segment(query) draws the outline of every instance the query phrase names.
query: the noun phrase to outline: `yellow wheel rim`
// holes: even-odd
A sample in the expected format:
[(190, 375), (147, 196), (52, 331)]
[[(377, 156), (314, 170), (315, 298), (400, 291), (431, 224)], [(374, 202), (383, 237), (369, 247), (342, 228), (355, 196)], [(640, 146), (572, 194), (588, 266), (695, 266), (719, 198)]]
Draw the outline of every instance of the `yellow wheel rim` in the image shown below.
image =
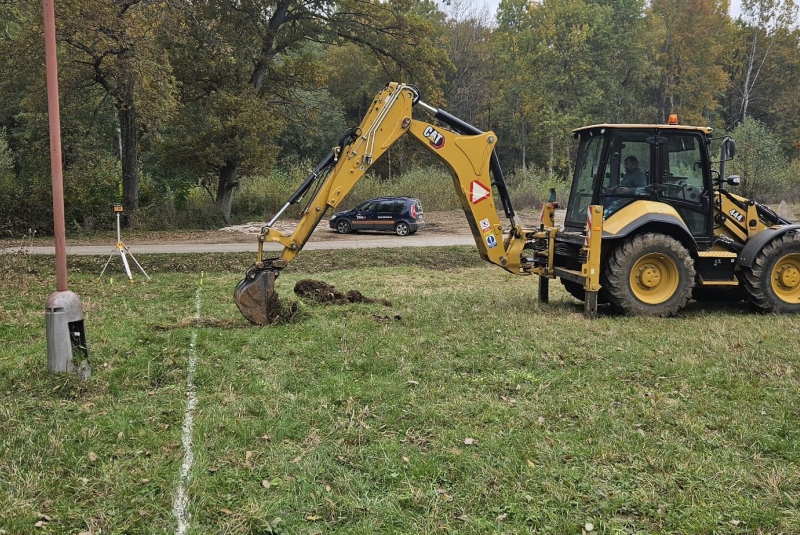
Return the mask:
[(630, 275), (630, 283), (634, 296), (644, 303), (652, 305), (664, 303), (672, 297), (678, 289), (680, 280), (679, 271), (674, 261), (669, 257), (659, 253), (655, 253), (640, 258), (634, 265)]
[(776, 295), (783, 301), (797, 303), (800, 299), (800, 254), (794, 253), (782, 257), (775, 265), (772, 270), (771, 277), (772, 288)]

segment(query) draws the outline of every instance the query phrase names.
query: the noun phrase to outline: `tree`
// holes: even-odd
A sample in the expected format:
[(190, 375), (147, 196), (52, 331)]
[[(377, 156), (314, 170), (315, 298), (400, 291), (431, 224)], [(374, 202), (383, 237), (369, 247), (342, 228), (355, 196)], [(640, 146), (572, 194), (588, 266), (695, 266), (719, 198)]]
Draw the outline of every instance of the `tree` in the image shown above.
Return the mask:
[(343, 112), (348, 124), (359, 124), (376, 94), (386, 82), (386, 74), (378, 62), (374, 61), (372, 54), (364, 48), (351, 42), (328, 46), (323, 65), (323, 74), (328, 91), (341, 103)]
[[(513, 159), (524, 173), (534, 159), (530, 153), (531, 139), (531, 132), (541, 117), (541, 113), (547, 104), (547, 97), (541, 83), (540, 74), (531, 64), (531, 57), (542, 45), (534, 33), (534, 18), (530, 4), (525, 0), (501, 0), (497, 14), (498, 28), (494, 31), (493, 44), (497, 67), (493, 87), (496, 100), (494, 118), (494, 122), (498, 127), (505, 142), (499, 146), (500, 153), (508, 153), (511, 148), (515, 153)], [(541, 163), (541, 158), (537, 158), (537, 163)]]
[(492, 40), (492, 33), (486, 9), (480, 11), (457, 0), (451, 5), (450, 17), (439, 25), (442, 32), (441, 39), (454, 68), (446, 75), (445, 98), (449, 112), (484, 130), (490, 129), (493, 94), (492, 82), (496, 73)]
[(334, 43), (351, 42), (370, 50), (374, 61), (388, 74), (415, 73), (435, 81), (435, 69), (443, 60), (443, 55), (426, 41), (429, 27), (425, 16), (433, 4), (408, 0), (377, 2), (366, 0), (244, 0), (234, 3), (221, 0), (200, 0), (184, 4), (190, 12), (182, 18), (186, 23), (173, 56), (176, 72), (183, 85), (181, 114), (191, 136), (180, 153), (175, 142), (169, 164), (193, 161), (216, 175), (215, 199), (225, 220), (229, 219), (233, 193), (241, 171), (269, 166), (277, 156), (280, 137), (296, 111), (304, 106), (296, 90), (314, 90), (323, 83), (321, 65), (303, 47), (310, 42)]
[[(800, 98), (800, 28), (785, 28), (774, 31), (770, 37), (769, 53), (763, 56), (763, 62), (758, 67), (756, 80), (751, 79), (752, 84), (746, 100), (746, 116), (754, 118), (763, 123), (776, 134), (779, 140), (785, 155), (795, 157), (799, 154), (793, 143), (800, 141), (800, 107), (796, 106)], [(747, 43), (750, 35), (750, 28), (737, 21), (732, 27), (732, 44), (728, 47), (731, 52), (725, 66), (730, 74), (731, 82), (728, 92), (726, 112), (726, 124), (732, 127), (740, 121), (745, 107), (742, 88), (748, 63), (744, 61), (745, 51), (751, 48)], [(763, 44), (767, 34), (766, 28), (761, 30), (759, 40)]]
[[(68, 0), (59, 4), (58, 27), (61, 39), (71, 47), (70, 61), (64, 66), (72, 71), (73, 80), (95, 101), (97, 108), (104, 106), (104, 98), (110, 99), (116, 112), (119, 131), (120, 158), (122, 163), (123, 204), (129, 214), (138, 208), (139, 181), (139, 139), (142, 127), (151, 128), (167, 117), (174, 104), (174, 91), (168, 58), (157, 42), (166, 2), (162, 0)], [(93, 89), (100, 87), (103, 98), (98, 99)]]
[(784, 193), (787, 182), (786, 170), (787, 163), (781, 152), (779, 144), (773, 133), (762, 123), (748, 116), (732, 131), (732, 136), (737, 142), (737, 153), (730, 165), (731, 172), (741, 175), (741, 193), (744, 197), (762, 200)]
[(742, 37), (742, 49), (739, 55), (741, 63), (741, 76), (731, 80), (737, 91), (738, 103), (734, 118), (738, 121), (746, 118), (752, 101), (762, 86), (762, 75), (765, 64), (773, 49), (779, 35), (789, 29), (797, 19), (798, 9), (792, 0), (743, 0), (741, 4), (741, 15), (739, 19), (739, 33)]
[[(767, 110), (758, 115), (777, 135), (785, 156), (796, 159), (800, 158), (800, 106), (796, 103), (800, 102), (800, 28), (781, 31), (777, 38), (769, 59), (763, 98), (758, 99), (764, 103), (759, 108)], [(749, 108), (756, 110), (756, 106)], [(795, 179), (800, 180), (799, 176)]]
[(542, 5), (531, 9), (531, 44), (526, 59), (529, 76), (537, 94), (538, 109), (532, 110), (536, 120), (533, 131), (546, 157), (545, 166), (551, 175), (555, 172), (568, 172), (571, 158), (571, 129), (589, 122), (600, 113), (607, 113), (605, 96), (614, 85), (608, 67), (613, 63), (609, 44), (615, 29), (611, 23), (612, 9), (608, 6), (582, 0), (546, 0)]
[(652, 66), (647, 54), (647, 43), (649, 36), (646, 32), (646, 20), (644, 16), (645, 0), (592, 0), (592, 2), (604, 7), (608, 10), (605, 31), (598, 31), (593, 47), (596, 51), (596, 58), (602, 68), (593, 75), (598, 77), (604, 95), (600, 109), (594, 111), (597, 120), (634, 123), (651, 121), (654, 113), (642, 97), (646, 92)]
[[(0, 226), (4, 232), (27, 232), (29, 228), (41, 232), (53, 231), (47, 107), (44, 58), (43, 19), (40, 3), (15, 2), (0, 4), (0, 20), (4, 21), (0, 43), (0, 112), (0, 130), (4, 130), (4, 140), (7, 146), (6, 165), (11, 158), (14, 167), (0, 172), (3, 177), (0, 193)], [(64, 148), (70, 148), (67, 142)]]
[(654, 65), (658, 70), (658, 77), (651, 90), (654, 107), (657, 111), (656, 121), (666, 122), (668, 115), (676, 113), (683, 117), (683, 122), (703, 124), (719, 112), (719, 100), (728, 82), (727, 76), (721, 66), (722, 43), (720, 38), (727, 24), (727, 4), (725, 0), (652, 0), (648, 14), (648, 41), (651, 45), (651, 57)]

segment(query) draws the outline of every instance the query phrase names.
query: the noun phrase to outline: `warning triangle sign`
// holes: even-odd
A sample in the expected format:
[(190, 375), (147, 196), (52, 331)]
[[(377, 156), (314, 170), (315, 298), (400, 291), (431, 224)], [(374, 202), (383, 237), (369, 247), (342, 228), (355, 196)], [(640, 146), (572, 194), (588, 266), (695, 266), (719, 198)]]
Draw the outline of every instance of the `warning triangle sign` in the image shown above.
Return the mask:
[(489, 197), (491, 192), (489, 188), (480, 183), (478, 180), (473, 180), (470, 185), (470, 199), (472, 204), (476, 204), (485, 199)]

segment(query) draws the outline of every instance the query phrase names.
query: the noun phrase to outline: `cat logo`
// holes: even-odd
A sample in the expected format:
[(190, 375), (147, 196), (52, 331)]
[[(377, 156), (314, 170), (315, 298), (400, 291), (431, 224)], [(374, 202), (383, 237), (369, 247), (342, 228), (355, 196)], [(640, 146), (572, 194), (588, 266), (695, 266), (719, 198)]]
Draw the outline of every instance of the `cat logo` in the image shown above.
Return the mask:
[(445, 139), (443, 135), (437, 131), (433, 126), (427, 126), (422, 135), (427, 138), (432, 146), (437, 149), (439, 149), (443, 147), (445, 143)]

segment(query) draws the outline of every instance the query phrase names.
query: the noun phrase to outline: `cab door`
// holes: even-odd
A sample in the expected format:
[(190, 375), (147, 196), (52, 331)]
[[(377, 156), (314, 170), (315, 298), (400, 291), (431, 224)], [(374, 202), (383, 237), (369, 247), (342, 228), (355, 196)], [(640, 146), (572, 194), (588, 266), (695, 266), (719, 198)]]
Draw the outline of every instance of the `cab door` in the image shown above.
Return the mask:
[(374, 201), (368, 201), (363, 203), (354, 209), (355, 214), (353, 216), (351, 225), (354, 230), (371, 230), (375, 228), (375, 223), (376, 219), (375, 214), (375, 210), (378, 203)]
[(704, 136), (698, 132), (675, 130), (661, 130), (657, 136), (663, 140), (657, 146), (657, 196), (659, 201), (670, 204), (679, 214), (701, 248), (711, 247), (711, 238), (713, 227), (710, 191), (712, 192), (708, 150)]
[(379, 230), (392, 230), (397, 215), (399, 215), (397, 208), (399, 204), (400, 211), (402, 210), (403, 202), (402, 200), (396, 200), (391, 199), (380, 201), (377, 206), (374, 227)]

